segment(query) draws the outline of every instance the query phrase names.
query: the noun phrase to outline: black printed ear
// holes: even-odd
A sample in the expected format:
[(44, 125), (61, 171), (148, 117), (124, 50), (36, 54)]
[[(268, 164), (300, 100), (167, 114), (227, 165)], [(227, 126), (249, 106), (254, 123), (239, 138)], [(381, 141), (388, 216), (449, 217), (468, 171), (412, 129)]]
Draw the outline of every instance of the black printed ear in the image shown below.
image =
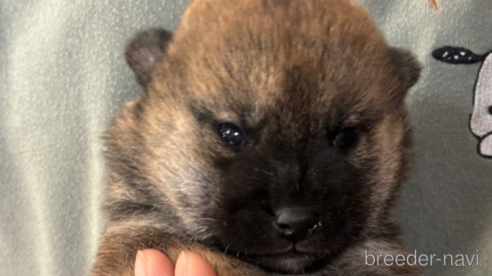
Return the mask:
[(163, 29), (152, 29), (138, 33), (131, 39), (127, 43), (125, 49), (125, 55), (128, 64), (134, 72), (138, 81), (141, 86), (146, 87), (151, 80), (151, 74), (154, 68), (155, 64), (161, 60), (165, 54), (168, 43), (172, 40), (172, 35), (170, 32)]
[(419, 78), (422, 68), (420, 64), (416, 58), (409, 52), (405, 50), (397, 48), (390, 48), (392, 59), (399, 71), (404, 81), (404, 89), (406, 90), (410, 88), (415, 85)]
[(456, 47), (446, 46), (433, 51), (432, 55), (435, 59), (446, 63), (455, 64), (470, 64), (484, 61), (487, 54), (483, 55), (478, 55), (467, 49), (462, 47)]

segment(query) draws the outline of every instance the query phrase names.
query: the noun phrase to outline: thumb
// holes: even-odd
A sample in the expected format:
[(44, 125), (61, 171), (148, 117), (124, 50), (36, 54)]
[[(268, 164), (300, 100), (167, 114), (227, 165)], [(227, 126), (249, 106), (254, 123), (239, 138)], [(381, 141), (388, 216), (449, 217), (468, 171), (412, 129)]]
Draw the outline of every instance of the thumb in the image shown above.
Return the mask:
[(175, 275), (178, 276), (216, 276), (216, 275), (212, 267), (205, 259), (198, 255), (194, 253), (190, 252), (182, 252), (179, 256), (176, 265)]

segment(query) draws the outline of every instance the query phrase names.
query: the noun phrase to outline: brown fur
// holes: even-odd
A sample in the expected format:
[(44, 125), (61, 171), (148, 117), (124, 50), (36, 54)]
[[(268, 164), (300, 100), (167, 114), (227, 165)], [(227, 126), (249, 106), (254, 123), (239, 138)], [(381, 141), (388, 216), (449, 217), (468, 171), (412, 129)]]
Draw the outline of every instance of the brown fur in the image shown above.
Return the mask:
[[(408, 53), (388, 46), (364, 9), (346, 0), (196, 0), (188, 7), (178, 28), (173, 35), (157, 30), (141, 33), (127, 45), (127, 58), (145, 92), (123, 108), (116, 118), (107, 139), (111, 179), (106, 192), (105, 208), (108, 220), (92, 275), (97, 276), (133, 275), (133, 264), (137, 249), (156, 248), (169, 255), (173, 262), (182, 250), (194, 251), (209, 259), (219, 275), (272, 275), (252, 264), (267, 267), (273, 274), (281, 272), (308, 275), (420, 275), (418, 268), (409, 266), (371, 267), (364, 264), (365, 249), (372, 254), (407, 254), (398, 237), (398, 225), (391, 219), (391, 212), (400, 187), (408, 176), (410, 157), (410, 137), (403, 100), (408, 89), (417, 81), (420, 70), (417, 63)], [(326, 253), (310, 243), (300, 244), (299, 250), (316, 250), (319, 260), (305, 260), (310, 268), (300, 270), (305, 263), (294, 259), (256, 262), (255, 252), (267, 250), (248, 236), (242, 237), (242, 225), (237, 226), (237, 244), (227, 239), (227, 231), (235, 222), (228, 213), (230, 208), (247, 209), (248, 200), (244, 203), (228, 202), (228, 196), (244, 193), (246, 199), (259, 180), (244, 180), (254, 176), (283, 175), (301, 174), (303, 163), (313, 178), (334, 177), (315, 189), (318, 181), (310, 180), (287, 187), (272, 184), (268, 199), (276, 203), (273, 195), (292, 190), (285, 198), (289, 202), (326, 202), (326, 200), (301, 197), (301, 189), (321, 195), (325, 186), (338, 186), (337, 177), (358, 183), (348, 195), (349, 208), (334, 207), (333, 220), (350, 221), (354, 226), (345, 233), (313, 237), (314, 243), (327, 245)], [(243, 127), (252, 141), (241, 153), (222, 143), (214, 127), (215, 122), (230, 122)], [(343, 154), (323, 145), (339, 128), (358, 126), (362, 133), (355, 149)], [(320, 159), (333, 161), (317, 165), (310, 157), (318, 155), (320, 143), (324, 147)], [(236, 180), (244, 184), (230, 191), (229, 183)], [(357, 179), (347, 178), (349, 174), (360, 175)], [(243, 249), (250, 239), (251, 250)]]

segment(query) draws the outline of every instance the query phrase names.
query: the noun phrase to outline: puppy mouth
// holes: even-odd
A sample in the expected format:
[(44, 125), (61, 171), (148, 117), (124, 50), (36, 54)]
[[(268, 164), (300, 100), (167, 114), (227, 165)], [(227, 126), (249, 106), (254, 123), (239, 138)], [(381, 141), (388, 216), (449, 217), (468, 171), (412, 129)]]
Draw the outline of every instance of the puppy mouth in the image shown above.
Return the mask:
[(320, 254), (308, 253), (297, 251), (293, 245), (289, 250), (274, 253), (272, 252), (245, 255), (245, 260), (250, 262), (264, 269), (269, 272), (279, 273), (294, 274), (302, 272), (312, 265), (317, 261), (323, 258)]
[(304, 252), (297, 249), (296, 249), (295, 245), (293, 245), (286, 250), (282, 250), (270, 252), (264, 252), (249, 254), (245, 254), (246, 256), (253, 257), (266, 257), (279, 258), (285, 257), (306, 256), (313, 256), (320, 255), (313, 252)]

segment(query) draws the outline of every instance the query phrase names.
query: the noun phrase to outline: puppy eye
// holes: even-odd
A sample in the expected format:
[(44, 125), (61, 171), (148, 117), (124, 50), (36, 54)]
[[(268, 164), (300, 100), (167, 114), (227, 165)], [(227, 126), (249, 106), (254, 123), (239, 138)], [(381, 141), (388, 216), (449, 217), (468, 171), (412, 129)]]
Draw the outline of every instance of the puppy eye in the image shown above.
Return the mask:
[(223, 124), (219, 125), (219, 127), (218, 131), (221, 138), (230, 145), (235, 147), (239, 147), (239, 148), (244, 146), (246, 142), (244, 137), (239, 127), (233, 124), (227, 123), (228, 124)]
[(338, 149), (341, 150), (346, 150), (352, 148), (356, 144), (358, 140), (358, 136), (357, 129), (355, 128), (345, 128), (340, 131), (333, 140), (333, 146)]

